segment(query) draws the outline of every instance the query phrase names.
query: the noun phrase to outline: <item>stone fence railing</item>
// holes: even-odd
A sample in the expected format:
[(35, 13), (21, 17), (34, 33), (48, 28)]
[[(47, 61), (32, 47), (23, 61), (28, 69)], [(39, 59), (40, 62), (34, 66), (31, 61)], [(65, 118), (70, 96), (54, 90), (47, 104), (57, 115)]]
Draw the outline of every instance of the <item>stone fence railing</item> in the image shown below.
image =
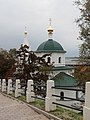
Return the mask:
[[(54, 81), (52, 80), (47, 80), (47, 87), (45, 101), (45, 111), (49, 111), (56, 110), (56, 104), (54, 104), (52, 103), (56, 102), (56, 97), (52, 95), (55, 94), (55, 89), (52, 88), (56, 86), (54, 86)], [(85, 102), (85, 106), (83, 108), (83, 120), (89, 120), (90, 116), (90, 82), (88, 82), (86, 83)], [(36, 99), (35, 98), (31, 96), (35, 96), (34, 95), (33, 80), (28, 80), (27, 84), (26, 99), (27, 103), (32, 102)], [(9, 79), (7, 84), (8, 84), (6, 87), (6, 80), (4, 79), (1, 81), (0, 79), (0, 89), (2, 92), (6, 92), (8, 94), (12, 94), (13, 92), (12, 80), (10, 79)], [(15, 97), (17, 97), (21, 96), (21, 92), (20, 81), (21, 80), (17, 79), (15, 85)]]

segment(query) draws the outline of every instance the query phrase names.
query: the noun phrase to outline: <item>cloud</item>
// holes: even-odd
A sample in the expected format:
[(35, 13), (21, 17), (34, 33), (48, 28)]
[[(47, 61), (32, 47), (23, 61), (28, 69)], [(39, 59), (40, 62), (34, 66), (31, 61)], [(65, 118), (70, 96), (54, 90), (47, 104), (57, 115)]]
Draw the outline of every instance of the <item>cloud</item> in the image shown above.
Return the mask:
[(70, 52), (71, 51), (77, 55), (79, 54), (74, 52), (78, 50), (78, 46), (79, 42), (77, 42), (78, 33), (78, 29), (74, 21), (78, 16), (79, 14), (79, 12), (73, 4), (73, 0), (65, 0), (67, 1), (61, 0), (13, 0), (15, 1), (9, 0), (0, 0), (0, 30), (1, 28), (0, 37), (0, 47), (7, 49), (13, 48), (14, 47), (19, 48), (20, 44), (23, 42), (24, 36), (24, 27), (27, 26), (28, 34), (28, 38), (31, 46), (33, 50), (36, 50), (39, 44), (40, 44), (46, 40), (48, 39), (47, 29), (49, 25), (49, 18), (52, 18), (52, 25), (55, 31), (54, 34), (54, 39), (60, 43), (62, 44), (66, 51), (69, 51), (70, 54), (67, 54), (70, 56), (71, 53)]

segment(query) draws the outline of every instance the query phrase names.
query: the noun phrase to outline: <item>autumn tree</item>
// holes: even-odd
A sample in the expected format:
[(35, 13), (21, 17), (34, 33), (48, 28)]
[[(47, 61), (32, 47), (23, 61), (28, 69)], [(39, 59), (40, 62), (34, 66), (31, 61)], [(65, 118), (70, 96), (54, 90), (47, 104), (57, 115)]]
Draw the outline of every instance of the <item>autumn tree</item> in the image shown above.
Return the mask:
[(15, 61), (16, 60), (12, 58), (12, 56), (7, 52), (9, 51), (3, 50), (0, 52), (0, 77), (1, 79), (4, 78), (8, 79), (8, 77), (12, 77), (13, 75), (14, 70), (15, 72), (15, 65), (14, 67)]
[(80, 16), (76, 21), (76, 22), (78, 25), (80, 29), (79, 34), (78, 40), (79, 39), (83, 41), (83, 42), (80, 47), (80, 59), (82, 63), (86, 64), (90, 64), (90, 0), (79, 0), (77, 1), (76, 2), (77, 6), (78, 5), (81, 15)]
[(90, 0), (76, 0), (75, 2), (78, 7), (80, 11), (80, 16), (76, 21), (77, 25), (78, 23), (79, 31), (79, 35), (78, 39), (83, 41), (83, 42), (80, 47), (79, 59), (79, 63), (80, 65), (81, 66), (77, 67), (76, 72), (75, 74), (77, 78), (81, 80), (80, 83), (82, 84), (84, 83), (85, 85), (85, 82), (90, 80)]

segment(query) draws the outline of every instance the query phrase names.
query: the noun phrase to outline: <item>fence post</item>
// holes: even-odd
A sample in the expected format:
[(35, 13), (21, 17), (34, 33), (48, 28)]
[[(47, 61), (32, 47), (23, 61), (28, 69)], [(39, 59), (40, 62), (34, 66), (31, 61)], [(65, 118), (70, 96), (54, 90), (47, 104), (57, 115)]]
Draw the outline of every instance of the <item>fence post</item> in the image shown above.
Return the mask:
[(12, 79), (8, 79), (8, 85), (7, 90), (7, 94), (12, 94)]
[(1, 80), (0, 78), (0, 80), (0, 91), (2, 87)]
[(54, 97), (51, 95), (55, 93), (55, 89), (52, 89), (53, 86), (54, 88), (54, 81), (52, 80), (47, 80), (47, 88), (45, 102), (45, 110), (47, 111), (51, 111), (56, 109), (56, 105), (51, 103), (54, 102), (55, 102), (55, 97)]
[(86, 82), (86, 86), (85, 95), (85, 105), (83, 109), (83, 120), (89, 120), (90, 118), (90, 82)]
[(2, 92), (6, 92), (6, 80), (4, 78), (2, 81)]
[(16, 82), (15, 95), (15, 97), (17, 97), (21, 96), (21, 88), (20, 83), (20, 79), (17, 79)]
[(28, 80), (27, 85), (26, 100), (29, 104), (29, 102), (33, 102), (34, 100), (35, 99), (31, 97), (34, 96), (34, 92), (31, 92), (34, 90), (32, 84), (33, 86), (33, 80)]

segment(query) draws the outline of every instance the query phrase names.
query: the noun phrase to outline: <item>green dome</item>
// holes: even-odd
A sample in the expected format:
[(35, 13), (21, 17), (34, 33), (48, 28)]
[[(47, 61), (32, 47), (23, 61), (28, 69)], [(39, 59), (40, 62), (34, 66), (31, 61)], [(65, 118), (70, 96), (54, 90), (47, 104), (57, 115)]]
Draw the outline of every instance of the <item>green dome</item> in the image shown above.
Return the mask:
[(37, 47), (37, 52), (58, 52), (65, 53), (67, 51), (64, 51), (63, 47), (57, 42), (52, 39), (48, 39), (50, 40), (46, 41), (39, 45), (38, 49)]

